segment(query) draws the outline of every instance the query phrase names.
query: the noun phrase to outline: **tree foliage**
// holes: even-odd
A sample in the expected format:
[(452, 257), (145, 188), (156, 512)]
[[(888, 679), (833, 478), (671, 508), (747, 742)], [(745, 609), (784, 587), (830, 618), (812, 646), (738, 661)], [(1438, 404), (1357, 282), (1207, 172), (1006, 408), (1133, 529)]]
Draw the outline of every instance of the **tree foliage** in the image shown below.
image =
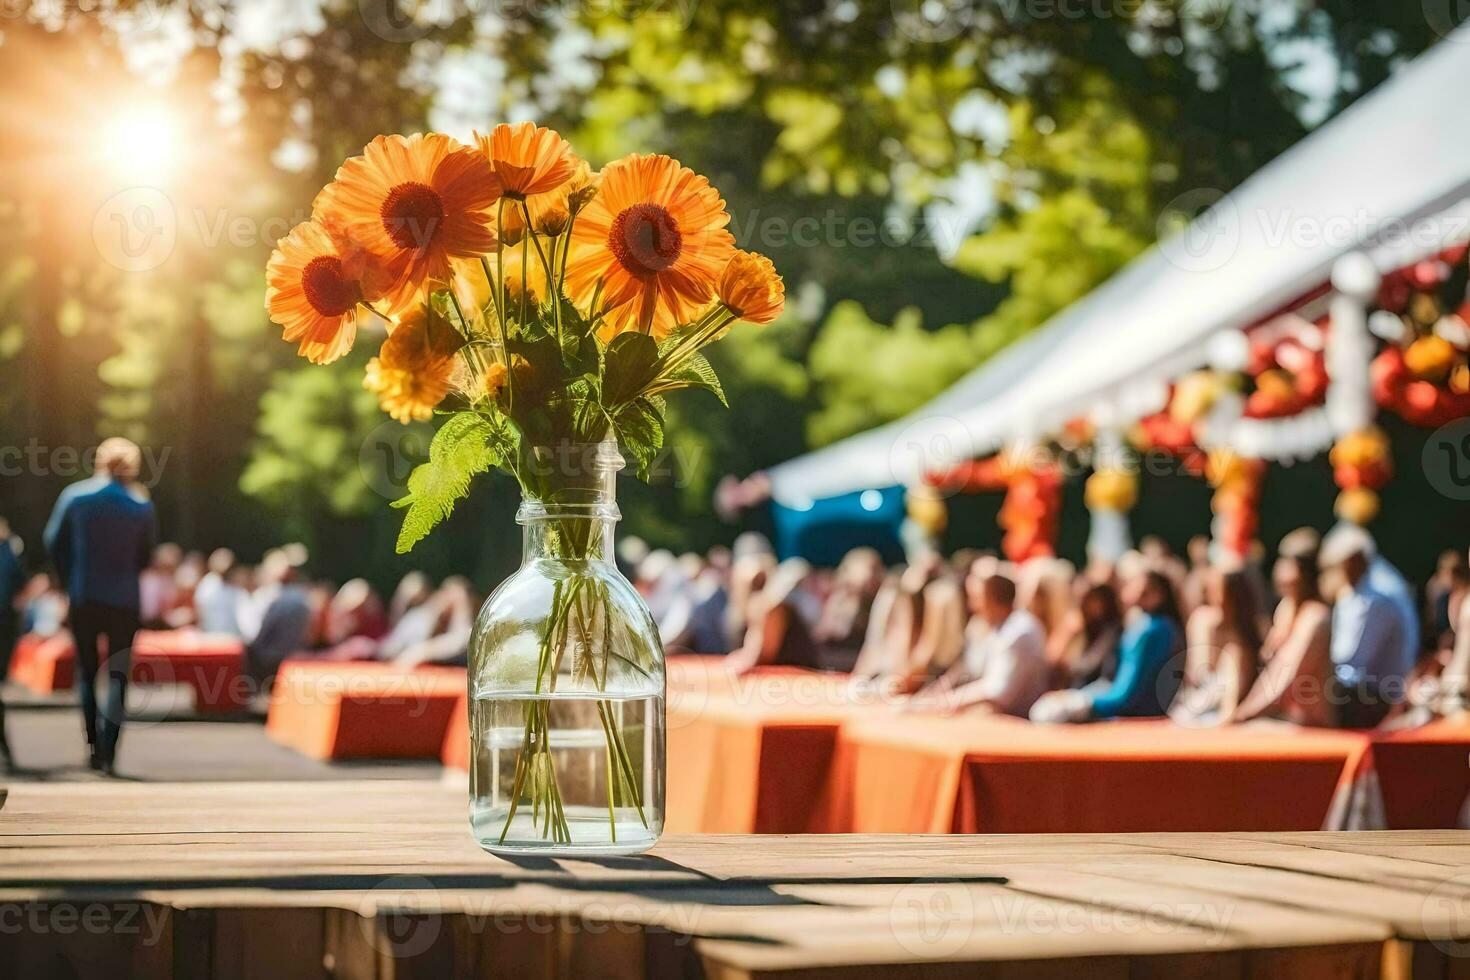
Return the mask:
[[(1095, 286), (1155, 239), (1160, 214), (1188, 190), (1227, 191), (1432, 43), (1447, 26), (1400, 0), (1178, 0), (1109, 6), (1104, 15), (1058, 16), (1059, 6), (963, 0), (941, 3), (710, 1), (636, 8), (608, 6), (407, 4), (423, 22), (398, 33), (372, 21), (370, 4), (331, 2), (282, 15), (278, 38), (245, 37), (242, 16), (207, 5), (152, 3), (154, 34), (180, 47), (163, 76), (169, 97), (194, 106), (188, 141), (214, 153), (176, 206), (214, 228), (221, 212), (282, 234), (300, 203), (375, 134), (534, 117), (563, 131), (598, 163), (632, 150), (668, 152), (711, 177), (728, 199), (739, 244), (771, 254), (796, 299), (785, 322), (732, 338), (710, 356), (733, 408), (727, 417), (714, 397), (686, 399), (672, 409), (652, 487), (633, 490), (624, 505), (631, 527), (669, 545), (703, 545), (726, 533), (708, 522), (712, 486), (724, 473), (746, 473), (907, 411)], [(193, 462), (157, 489), (166, 522), (196, 547), (228, 542), (245, 551), (335, 523), (377, 540), (363, 554), (391, 551), (392, 519), (359, 518), (382, 500), (358, 464), (363, 443), (383, 420), (349, 371), (304, 370), (261, 312), (259, 272), (273, 237), (182, 236), (171, 263), (140, 276), (108, 266), (91, 243), (99, 187), (49, 164), (75, 150), (56, 134), (84, 130), (115, 99), (133, 99), (137, 53), (117, 20), (54, 3), (8, 21), (0, 46), (0, 111), (17, 122), (0, 158), (0, 442), (87, 445), (103, 431), (128, 431)], [(31, 537), (63, 478), (48, 472), (0, 503)], [(240, 511), (272, 519), (242, 525)]]

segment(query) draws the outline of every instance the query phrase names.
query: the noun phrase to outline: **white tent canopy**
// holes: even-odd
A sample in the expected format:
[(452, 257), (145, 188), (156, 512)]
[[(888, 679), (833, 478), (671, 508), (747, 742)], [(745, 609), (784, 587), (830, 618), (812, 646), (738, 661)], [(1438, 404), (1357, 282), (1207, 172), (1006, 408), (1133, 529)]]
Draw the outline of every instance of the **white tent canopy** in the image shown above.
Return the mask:
[(1470, 237), (1470, 141), (1462, 100), (1470, 89), (1469, 26), (1462, 28), (1223, 198), (1182, 233), (1161, 243), (1035, 332), (989, 360), (912, 415), (771, 469), (773, 497), (788, 505), (868, 488), (916, 483), (924, 473), (997, 450), (1009, 441), (1042, 435), (1080, 414), (1092, 412), (1131, 420), (1161, 405), (1167, 381), (1209, 362), (1210, 340), (1225, 330), (1239, 330), (1327, 283), (1337, 260), (1352, 252), (1365, 252), (1381, 272), (1400, 267)]

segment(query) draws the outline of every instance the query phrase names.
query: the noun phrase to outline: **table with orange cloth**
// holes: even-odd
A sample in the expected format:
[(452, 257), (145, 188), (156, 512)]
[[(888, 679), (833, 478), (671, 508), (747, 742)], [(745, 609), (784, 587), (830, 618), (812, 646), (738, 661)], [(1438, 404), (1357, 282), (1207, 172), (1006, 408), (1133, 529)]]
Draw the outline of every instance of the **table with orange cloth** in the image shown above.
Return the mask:
[(1399, 731), (1374, 733), (1372, 738), (1371, 767), (1376, 776), (1383, 799), (1384, 822), (1387, 829), (1443, 829), (1459, 827), (1461, 813), (1470, 794), (1470, 717), (1462, 716), (1456, 719), (1438, 720), (1418, 728)]
[[(1276, 723), (1204, 729), (1182, 727), (1160, 718), (1072, 726), (1040, 726), (1016, 719), (971, 714), (952, 716), (900, 712), (878, 694), (858, 692), (845, 676), (788, 668), (765, 668), (736, 676), (724, 658), (677, 656), (668, 661), (668, 769), (666, 825), (670, 832), (729, 833), (971, 833), (1257, 831), (1339, 829), (1359, 791), (1374, 794), (1371, 826), (1398, 829), (1452, 828), (1470, 789), (1470, 723), (1441, 722), (1410, 731), (1389, 733), (1304, 729)], [(467, 768), (468, 738), (466, 719), (455, 717), (442, 755), (447, 765)]]
[(670, 832), (731, 833), (816, 833), (830, 829), (820, 806), (843, 723), (878, 706), (853, 693), (846, 676), (792, 668), (761, 668), (743, 676), (730, 672), (723, 657), (678, 657), (670, 659), (668, 681), (668, 769), (666, 827)]
[(1265, 726), (1191, 729), (1160, 719), (1118, 721), (1081, 726), (1037, 726), (1018, 719), (969, 715), (946, 717), (890, 713), (861, 718), (845, 726), (830, 776), (826, 809), (828, 826), (853, 832), (988, 833), (1321, 830), (1343, 781), (1352, 779), (1372, 741), (1366, 733)]
[(426, 666), (403, 668), (388, 663), (287, 660), (276, 675), (265, 732), (274, 740), (311, 757), (322, 759), (367, 758), (438, 758), (456, 710), (463, 700), (466, 686), (466, 670), (456, 667)]
[[(130, 679), (139, 684), (182, 684), (194, 689), (196, 709), (202, 713), (236, 711), (249, 705), (253, 691), (244, 671), (244, 645), (237, 637), (207, 633), (191, 628), (158, 631), (140, 630), (135, 637), (130, 666)], [(70, 633), (64, 632), (50, 637), (24, 636), (16, 643), (8, 675), (19, 684), (39, 694), (73, 689), (76, 682), (76, 649)]]

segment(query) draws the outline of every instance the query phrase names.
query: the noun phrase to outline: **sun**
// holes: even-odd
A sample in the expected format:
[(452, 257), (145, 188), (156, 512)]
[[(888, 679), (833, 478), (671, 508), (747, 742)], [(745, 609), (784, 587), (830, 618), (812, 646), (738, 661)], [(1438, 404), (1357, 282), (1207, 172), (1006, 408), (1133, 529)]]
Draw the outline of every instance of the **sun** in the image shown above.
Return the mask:
[(103, 126), (98, 150), (104, 164), (119, 173), (131, 178), (160, 178), (169, 175), (177, 164), (182, 147), (176, 116), (163, 105), (144, 105), (122, 110)]

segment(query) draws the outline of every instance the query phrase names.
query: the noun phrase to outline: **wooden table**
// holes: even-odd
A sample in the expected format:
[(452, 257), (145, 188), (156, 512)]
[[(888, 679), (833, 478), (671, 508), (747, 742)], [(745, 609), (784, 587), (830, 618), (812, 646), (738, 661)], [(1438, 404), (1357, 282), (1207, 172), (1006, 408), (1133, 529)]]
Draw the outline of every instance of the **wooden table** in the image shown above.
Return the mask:
[(479, 852), (466, 831), (463, 793), (438, 783), (146, 784), (16, 784), (0, 813), (0, 977), (402, 978), (407, 977), (885, 977), (1464, 977), (1470, 958), (1470, 832), (986, 836), (669, 837), (646, 858), (510, 863)]

